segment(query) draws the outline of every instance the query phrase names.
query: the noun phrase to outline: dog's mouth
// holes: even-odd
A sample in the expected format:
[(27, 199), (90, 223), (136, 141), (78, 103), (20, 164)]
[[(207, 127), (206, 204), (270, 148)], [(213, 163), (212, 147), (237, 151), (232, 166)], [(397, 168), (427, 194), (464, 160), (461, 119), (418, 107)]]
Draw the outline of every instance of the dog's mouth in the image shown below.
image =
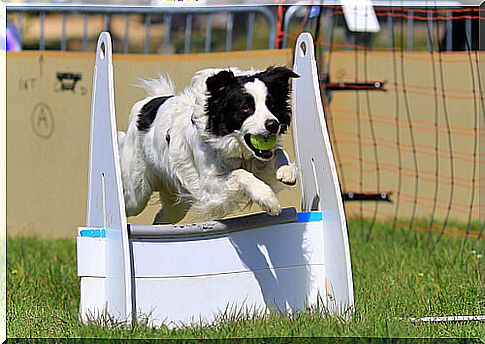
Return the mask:
[(273, 154), (273, 149), (267, 150), (260, 150), (256, 148), (252, 145), (251, 140), (250, 141), (251, 134), (244, 135), (244, 139), (246, 144), (253, 152), (256, 157), (263, 160), (268, 160), (272, 158)]

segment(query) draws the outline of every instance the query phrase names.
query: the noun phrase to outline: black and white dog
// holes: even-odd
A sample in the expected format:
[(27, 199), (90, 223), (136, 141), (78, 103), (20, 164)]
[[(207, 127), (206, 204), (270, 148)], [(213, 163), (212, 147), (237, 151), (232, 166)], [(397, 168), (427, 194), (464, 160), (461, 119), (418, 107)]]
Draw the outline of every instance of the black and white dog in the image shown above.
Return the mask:
[[(281, 148), (279, 139), (290, 124), (289, 79), (299, 76), (286, 67), (271, 67), (263, 71), (241, 71), (235, 68), (227, 69), (208, 69), (198, 72), (184, 91), (176, 95), (173, 82), (167, 77), (142, 81), (141, 86), (146, 89), (148, 97), (133, 106), (127, 133), (119, 132), (118, 136), (126, 212), (128, 216), (138, 215), (145, 207), (153, 192), (158, 192), (162, 206), (153, 223), (175, 223), (181, 220), (192, 206), (198, 214), (211, 218), (219, 218), (251, 202), (257, 203), (263, 210), (272, 215), (281, 213), (281, 206), (275, 195), (285, 185), (295, 185), (297, 175), (296, 166), (290, 163), (287, 154)], [(257, 150), (250, 141), (250, 135), (278, 135), (277, 146), (268, 150)]]

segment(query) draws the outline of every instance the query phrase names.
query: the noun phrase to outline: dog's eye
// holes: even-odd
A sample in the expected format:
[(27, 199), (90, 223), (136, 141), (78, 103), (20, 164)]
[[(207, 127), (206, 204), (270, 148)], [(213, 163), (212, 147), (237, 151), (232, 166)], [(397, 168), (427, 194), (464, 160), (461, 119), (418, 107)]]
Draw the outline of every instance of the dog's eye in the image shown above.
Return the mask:
[(250, 112), (252, 110), (251, 106), (247, 104), (243, 104), (241, 108), (242, 111), (248, 113), (246, 112)]

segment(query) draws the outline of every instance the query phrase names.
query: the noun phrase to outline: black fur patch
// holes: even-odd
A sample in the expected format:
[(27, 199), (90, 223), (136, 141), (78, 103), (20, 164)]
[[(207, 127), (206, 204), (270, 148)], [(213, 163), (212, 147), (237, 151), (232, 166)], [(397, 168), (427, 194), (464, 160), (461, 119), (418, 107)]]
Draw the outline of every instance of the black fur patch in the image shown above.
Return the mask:
[(222, 71), (215, 75), (208, 78), (206, 83), (209, 93), (206, 109), (208, 113), (208, 121), (207, 130), (217, 136), (223, 136), (231, 133), (236, 130), (240, 129), (246, 118), (253, 114), (255, 110), (255, 106), (254, 99), (248, 93), (244, 91), (244, 84), (250, 80), (248, 77), (235, 77), (231, 71)]
[(163, 104), (166, 100), (173, 96), (162, 96), (153, 99), (144, 105), (138, 114), (137, 123), (137, 127), (139, 131), (146, 132), (149, 130), (152, 124), (156, 117), (158, 110)]
[(244, 85), (257, 79), (264, 82), (268, 90), (268, 95), (266, 101), (266, 105), (284, 128), (290, 125), (289, 88), (289, 78), (299, 76), (286, 67), (271, 67), (263, 72), (250, 76), (236, 76), (230, 71), (222, 71), (208, 78), (206, 83), (209, 93), (206, 108), (208, 116), (208, 123), (207, 130), (217, 136), (223, 136), (240, 129), (244, 121), (255, 112), (255, 105), (254, 100), (251, 95), (246, 92)]

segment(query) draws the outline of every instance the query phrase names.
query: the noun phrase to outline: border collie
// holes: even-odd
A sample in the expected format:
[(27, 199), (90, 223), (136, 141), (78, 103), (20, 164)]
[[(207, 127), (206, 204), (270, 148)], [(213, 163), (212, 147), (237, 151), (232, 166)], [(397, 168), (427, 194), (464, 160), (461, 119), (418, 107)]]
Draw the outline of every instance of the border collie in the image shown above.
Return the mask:
[[(170, 78), (162, 76), (158, 79), (141, 80), (141, 85), (147, 92), (147, 98), (136, 103), (132, 108), (127, 133), (119, 132), (118, 137), (126, 212), (128, 216), (137, 215), (145, 208), (153, 192), (158, 192), (162, 208), (155, 217), (154, 224), (175, 223), (181, 220), (190, 208), (206, 218), (220, 218), (255, 201), (267, 214), (278, 215), (281, 211), (281, 206), (275, 194), (283, 189), (284, 185), (295, 185), (297, 176), (296, 166), (290, 163), (287, 153), (281, 148), (280, 139), (290, 124), (289, 79), (299, 76), (286, 67), (270, 67), (263, 71), (242, 71), (235, 68), (202, 70), (195, 75), (187, 88), (179, 94), (175, 94), (175, 87)], [(262, 137), (277, 135), (276, 145), (267, 151), (254, 148), (250, 135)]]

